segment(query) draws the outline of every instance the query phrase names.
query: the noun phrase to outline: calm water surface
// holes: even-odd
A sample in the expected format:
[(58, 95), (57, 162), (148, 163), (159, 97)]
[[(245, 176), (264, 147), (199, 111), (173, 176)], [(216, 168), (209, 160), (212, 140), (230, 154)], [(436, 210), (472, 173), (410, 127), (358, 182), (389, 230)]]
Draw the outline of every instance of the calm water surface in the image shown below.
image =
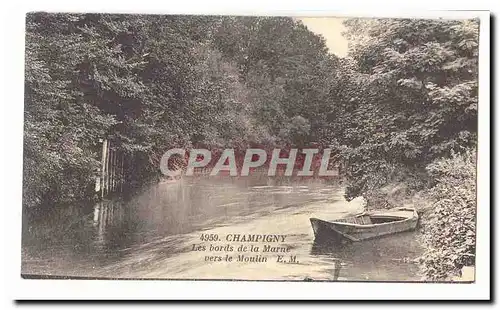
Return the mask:
[[(370, 241), (355, 243), (339, 248), (315, 244), (309, 218), (314, 216), (326, 219), (332, 219), (362, 211), (362, 200), (344, 201), (342, 187), (317, 180), (284, 181), (259, 177), (234, 179), (185, 179), (174, 183), (162, 182), (145, 189), (127, 200), (119, 199), (108, 200), (94, 205), (76, 205), (54, 208), (42, 217), (23, 216), (22, 274), (125, 278), (214, 279), (269, 280), (336, 280), (419, 281), (418, 267), (410, 261), (420, 255), (421, 250), (414, 232), (404, 233)], [(231, 245), (235, 250), (241, 243), (223, 240), (228, 234), (278, 234), (286, 236), (286, 241), (277, 245), (290, 248), (290, 255), (296, 256), (297, 264), (285, 264), (276, 262), (276, 253), (259, 253), (267, 258), (267, 262), (208, 262), (206, 257), (229, 254), (210, 251), (193, 251), (193, 244)], [(222, 240), (217, 242), (202, 242), (199, 237), (203, 234), (217, 234)], [(230, 256), (237, 256), (236, 252), (230, 252)]]

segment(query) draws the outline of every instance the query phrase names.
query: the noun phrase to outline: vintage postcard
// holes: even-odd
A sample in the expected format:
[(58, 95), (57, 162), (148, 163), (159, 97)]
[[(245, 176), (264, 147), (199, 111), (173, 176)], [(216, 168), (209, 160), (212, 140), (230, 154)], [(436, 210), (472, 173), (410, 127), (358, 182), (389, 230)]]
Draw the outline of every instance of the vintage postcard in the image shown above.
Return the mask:
[(209, 280), (299, 282), (428, 282), (474, 284), (476, 280), (478, 212), (490, 205), (477, 205), (478, 130), (480, 38), (483, 20), (476, 16), (338, 16), (262, 16), (31, 12), (26, 14), (21, 271), (23, 282), (36, 279)]

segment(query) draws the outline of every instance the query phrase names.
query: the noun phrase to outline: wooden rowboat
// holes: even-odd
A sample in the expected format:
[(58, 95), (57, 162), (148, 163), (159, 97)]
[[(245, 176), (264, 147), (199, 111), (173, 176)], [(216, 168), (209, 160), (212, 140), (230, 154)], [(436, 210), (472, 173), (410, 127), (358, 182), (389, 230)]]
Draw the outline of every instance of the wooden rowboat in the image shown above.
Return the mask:
[(310, 219), (316, 240), (337, 242), (350, 241), (355, 242), (380, 237), (386, 235), (412, 230), (416, 228), (418, 220), (418, 215), (415, 209), (411, 208), (394, 208), (394, 209), (365, 212), (351, 217), (327, 221), (322, 220), (315, 218)]

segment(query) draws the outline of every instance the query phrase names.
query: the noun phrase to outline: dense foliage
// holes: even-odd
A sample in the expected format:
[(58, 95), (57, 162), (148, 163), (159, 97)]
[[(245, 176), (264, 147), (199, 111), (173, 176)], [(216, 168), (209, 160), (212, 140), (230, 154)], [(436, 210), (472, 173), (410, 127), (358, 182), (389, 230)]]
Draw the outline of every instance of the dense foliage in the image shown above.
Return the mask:
[(100, 155), (100, 139), (108, 138), (127, 154), (129, 183), (140, 182), (159, 173), (159, 161), (165, 150), (174, 147), (188, 148), (201, 145), (216, 150), (224, 147), (245, 148), (249, 145), (304, 145), (317, 139), (325, 122), (322, 111), (329, 105), (333, 71), (338, 63), (336, 57), (328, 53), (323, 39), (309, 31), (301, 22), (289, 18), (134, 15), (100, 14), (56, 14), (36, 13), (27, 15), (25, 104), (24, 203), (29, 207), (92, 196), (92, 180), (97, 172)]
[[(477, 21), (443, 20), (400, 20), (396, 19), (364, 20), (346, 20), (347, 34), (352, 40), (351, 53), (353, 60), (347, 73), (340, 110), (342, 123), (337, 126), (335, 139), (342, 148), (349, 170), (349, 181), (348, 196), (353, 197), (373, 191), (385, 184), (410, 177), (415, 180), (425, 181), (425, 167), (437, 158), (450, 155), (451, 151), (460, 152), (475, 146), (477, 139), (477, 95), (478, 25)], [(427, 182), (415, 182), (414, 187), (421, 188)]]
[(476, 152), (471, 151), (461, 155), (454, 155), (450, 158), (437, 160), (427, 167), (430, 174), (437, 184), (429, 190), (430, 203), (433, 203), (433, 207), (426, 216), (426, 220), (423, 226), (424, 234), (424, 239), (427, 249), (421, 259), (423, 266), (423, 272), (426, 279), (437, 280), (450, 280), (451, 276), (458, 275), (463, 266), (470, 266), (475, 264), (476, 216)]

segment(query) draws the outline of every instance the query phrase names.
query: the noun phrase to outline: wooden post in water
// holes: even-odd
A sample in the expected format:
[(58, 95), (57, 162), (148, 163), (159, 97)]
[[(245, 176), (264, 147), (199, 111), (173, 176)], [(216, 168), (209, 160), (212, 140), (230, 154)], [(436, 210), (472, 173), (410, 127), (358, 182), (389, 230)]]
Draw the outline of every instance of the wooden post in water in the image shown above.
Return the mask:
[(108, 194), (111, 193), (112, 193), (112, 175), (113, 163), (112, 161), (114, 150), (111, 145), (111, 142), (110, 145), (110, 149), (109, 160), (108, 185)]
[(110, 191), (113, 192), (114, 192), (115, 174), (115, 157), (116, 151), (113, 147), (110, 160), (111, 164), (110, 175)]
[(114, 168), (113, 172), (114, 178), (113, 187), (113, 191), (115, 191), (116, 193), (118, 178), (118, 168), (117, 170), (118, 164), (118, 152), (119, 151), (115, 150), (114, 157)]
[(117, 157), (118, 150), (114, 149), (116, 150), (113, 153), (113, 192), (116, 192), (116, 182), (118, 181), (118, 177), (117, 173), (118, 169), (116, 169), (116, 167), (118, 163), (118, 155)]
[(101, 184), (100, 188), (101, 192), (101, 198), (105, 197), (104, 196), (105, 186), (106, 166), (107, 150), (107, 141), (105, 138), (102, 143), (102, 151), (101, 170)]
[(121, 164), (120, 181), (120, 192), (123, 192), (123, 185), (125, 180), (124, 171), (124, 154), (125, 153), (121, 152)]
[(106, 158), (105, 163), (106, 161), (106, 168), (105, 187), (105, 194), (106, 196), (109, 192), (109, 173), (110, 161), (109, 163), (110, 155), (110, 150), (111, 152), (110, 146), (110, 142), (111, 141), (107, 140), (107, 151)]

